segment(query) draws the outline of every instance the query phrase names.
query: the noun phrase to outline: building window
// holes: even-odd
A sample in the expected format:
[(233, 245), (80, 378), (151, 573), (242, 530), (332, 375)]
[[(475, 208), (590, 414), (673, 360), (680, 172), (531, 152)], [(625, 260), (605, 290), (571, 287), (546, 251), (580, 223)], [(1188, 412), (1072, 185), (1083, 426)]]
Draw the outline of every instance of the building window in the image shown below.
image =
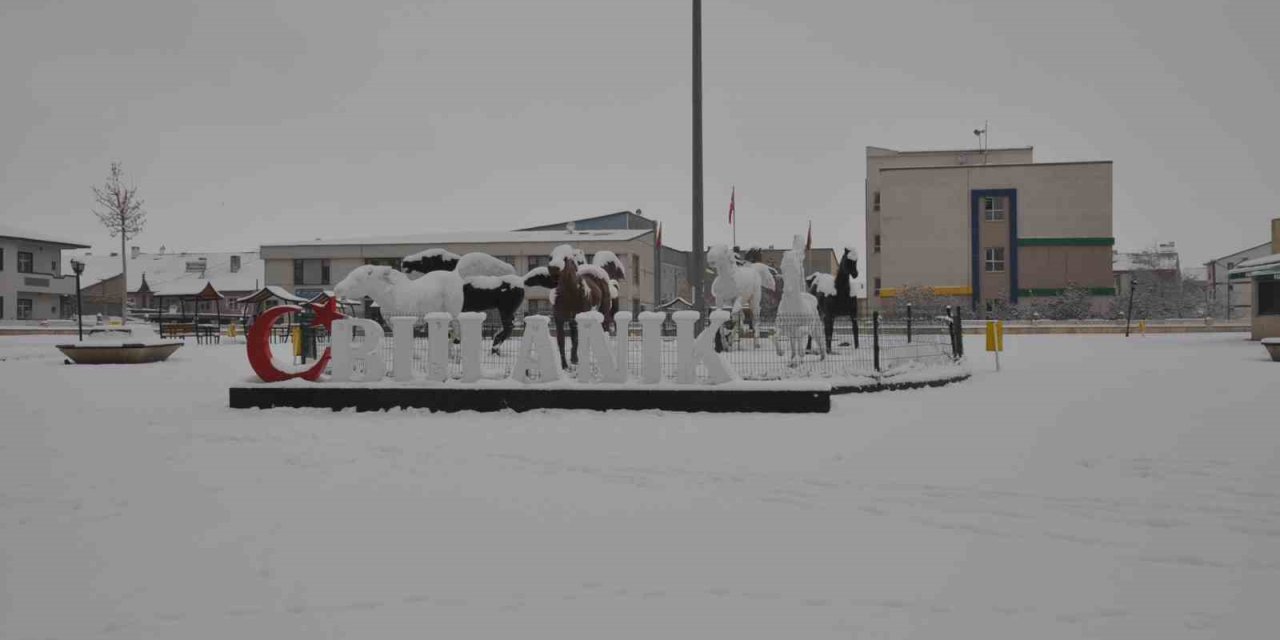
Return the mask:
[(17, 254), (17, 271), (20, 273), (33, 273), (33, 253), (20, 251)]
[(1005, 249), (1002, 247), (992, 247), (985, 250), (985, 271), (992, 273), (1005, 272)]
[(1255, 284), (1258, 288), (1258, 315), (1280, 315), (1280, 281), (1255, 281)]
[(58, 272), (58, 261), (51, 261), (50, 273), (56, 276)]
[(880, 192), (876, 191), (873, 195), (873, 211), (877, 211), (877, 212), (881, 210), (881, 196)]
[(981, 197), (981, 207), (986, 221), (1003, 221), (1005, 218), (1005, 212), (1003, 198), (997, 197)]
[(549, 256), (541, 255), (527, 256), (529, 271), (539, 267), (546, 267), (550, 262)]
[(634, 285), (639, 285), (640, 281), (640, 260), (638, 255), (633, 254), (631, 257), (632, 281)]
[(5, 267), (4, 254), (4, 249), (0, 247), (0, 271), (4, 271)]
[(241, 257), (234, 255), (230, 257), (230, 271), (233, 273), (239, 273), (241, 266)]
[(22, 320), (30, 320), (32, 316), (33, 303), (31, 299), (19, 298), (17, 301), (17, 319)]
[(293, 278), (294, 284), (313, 285), (325, 285), (330, 284), (330, 261), (326, 259), (294, 259)]
[(874, 253), (881, 253), (881, 235), (877, 234), (874, 237)]
[(874, 296), (879, 297), (881, 290), (881, 278), (877, 276), (874, 280)]

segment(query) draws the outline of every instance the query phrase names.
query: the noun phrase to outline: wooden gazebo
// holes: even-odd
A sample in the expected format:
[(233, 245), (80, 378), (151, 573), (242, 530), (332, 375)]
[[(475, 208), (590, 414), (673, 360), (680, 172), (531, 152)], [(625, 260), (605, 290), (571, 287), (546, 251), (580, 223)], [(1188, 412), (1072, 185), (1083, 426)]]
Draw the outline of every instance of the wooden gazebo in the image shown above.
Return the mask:
[[(204, 337), (200, 329), (200, 317), (199, 302), (214, 301), (216, 324), (210, 336), (216, 340), (220, 336), (222, 320), (221, 307), (221, 301), (227, 299), (209, 282), (204, 280), (203, 284), (184, 282), (168, 287), (162, 286), (153, 291), (154, 298), (160, 301), (159, 306), (163, 309), (165, 305), (165, 299), (177, 298), (179, 302), (179, 309), (184, 325), (188, 325), (192, 332), (196, 334), (198, 340)], [(190, 323), (186, 321), (186, 301), (192, 301), (194, 304)], [(160, 333), (164, 335), (163, 314), (160, 315)]]

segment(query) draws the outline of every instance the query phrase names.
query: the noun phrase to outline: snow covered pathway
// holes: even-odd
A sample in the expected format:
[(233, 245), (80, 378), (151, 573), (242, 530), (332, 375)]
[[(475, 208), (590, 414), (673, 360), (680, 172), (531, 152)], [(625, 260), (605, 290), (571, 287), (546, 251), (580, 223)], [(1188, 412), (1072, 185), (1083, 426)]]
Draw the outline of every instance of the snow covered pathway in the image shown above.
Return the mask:
[(1151, 336), (1011, 336), (997, 375), (977, 336), (967, 338), (976, 376), (969, 382), (940, 389), (838, 397), (832, 414), (813, 417), (547, 412), (524, 414), (334, 413), (317, 410), (232, 411), (225, 387), (251, 375), (241, 347), (188, 344), (165, 363), (128, 368), (63, 366), (52, 337), (0, 338), (0, 638), (461, 637), (633, 638), (673, 637), (828, 638), (1256, 638), (1270, 635), (1280, 618), (1280, 368), (1237, 333)]

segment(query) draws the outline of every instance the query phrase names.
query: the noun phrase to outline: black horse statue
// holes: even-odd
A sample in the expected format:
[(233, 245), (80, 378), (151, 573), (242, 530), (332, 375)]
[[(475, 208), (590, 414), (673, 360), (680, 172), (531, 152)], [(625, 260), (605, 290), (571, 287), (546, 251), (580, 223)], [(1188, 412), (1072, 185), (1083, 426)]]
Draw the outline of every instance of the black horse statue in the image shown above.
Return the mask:
[[(498, 353), (500, 345), (513, 334), (515, 314), (525, 300), (524, 279), (518, 276), (508, 275), (477, 275), (463, 276), (463, 311), (484, 312), (494, 308), (498, 311), (502, 329), (493, 337), (492, 352)], [(496, 273), (510, 269), (509, 265), (484, 254), (469, 254), (461, 257), (442, 249), (431, 249), (408, 257), (402, 263), (402, 271), (408, 274), (424, 274), (436, 271), (452, 271), (459, 267), (459, 261), (463, 260), (463, 265), (478, 264), (482, 267), (474, 270), (483, 271), (486, 267)]]
[(523, 279), (518, 276), (475, 276), (464, 279), (463, 290), (463, 311), (486, 311), (490, 309), (498, 309), (502, 328), (492, 339), (492, 353), (497, 354), (499, 350), (499, 345), (509, 338), (513, 332), (515, 314), (524, 301), (525, 293)]
[(401, 270), (408, 274), (423, 274), (438, 271), (454, 271), (461, 256), (443, 249), (433, 248), (405, 257), (401, 263)]
[(858, 256), (857, 251), (850, 247), (845, 247), (835, 276), (824, 273), (814, 273), (807, 277), (808, 292), (817, 298), (819, 312), (822, 317), (827, 353), (832, 353), (832, 342), (834, 322), (837, 316), (849, 315), (852, 325), (855, 350), (860, 347), (858, 320), (858, 303), (852, 280), (858, 276), (857, 262)]

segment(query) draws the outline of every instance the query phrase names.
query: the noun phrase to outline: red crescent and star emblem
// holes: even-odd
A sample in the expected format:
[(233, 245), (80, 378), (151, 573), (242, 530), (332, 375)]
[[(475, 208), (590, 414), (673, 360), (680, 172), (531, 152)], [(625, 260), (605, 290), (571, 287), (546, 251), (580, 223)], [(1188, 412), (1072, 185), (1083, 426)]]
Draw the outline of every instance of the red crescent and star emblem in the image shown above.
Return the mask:
[[(302, 307), (291, 305), (281, 305), (270, 309), (260, 315), (254, 323), (247, 337), (247, 352), (251, 366), (256, 374), (265, 382), (276, 382), (299, 378), (310, 381), (316, 381), (323, 373), (331, 357), (330, 349), (326, 348), (321, 356), (312, 367), (300, 372), (283, 372), (275, 366), (270, 347), (271, 328), (279, 318), (305, 311)], [(337, 299), (330, 297), (324, 305), (308, 304), (316, 316), (310, 326), (324, 328), (330, 331), (333, 321), (345, 317), (337, 308)]]

